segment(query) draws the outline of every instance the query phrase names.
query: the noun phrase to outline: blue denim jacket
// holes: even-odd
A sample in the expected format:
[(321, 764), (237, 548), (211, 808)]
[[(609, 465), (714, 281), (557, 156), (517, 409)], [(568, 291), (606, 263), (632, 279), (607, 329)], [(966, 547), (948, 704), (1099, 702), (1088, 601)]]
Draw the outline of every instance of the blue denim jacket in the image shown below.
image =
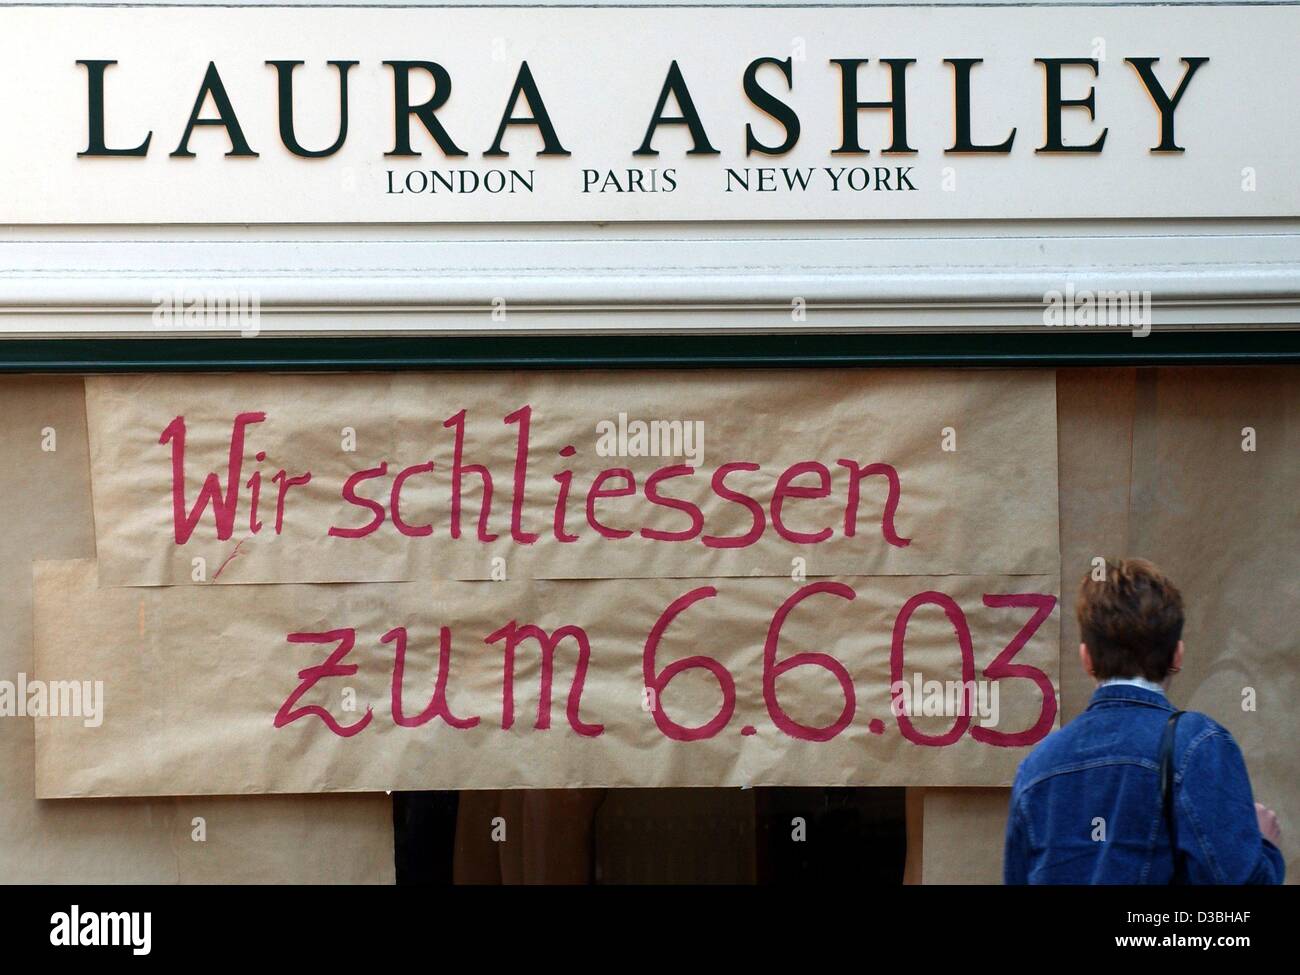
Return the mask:
[[(1083, 714), (1045, 739), (1022, 761), (1014, 781), (1005, 843), (1004, 878), (1007, 884), (1167, 884), (1174, 873), (1170, 842), (1160, 803), (1159, 758), (1161, 736), (1173, 708), (1161, 693), (1132, 685), (1099, 686)], [(1188, 711), (1178, 722), (1174, 746), (1176, 825), (1188, 883), (1281, 883), (1286, 869), (1280, 851), (1261, 836), (1246, 768), (1239, 748), (1227, 730), (1203, 714)]]

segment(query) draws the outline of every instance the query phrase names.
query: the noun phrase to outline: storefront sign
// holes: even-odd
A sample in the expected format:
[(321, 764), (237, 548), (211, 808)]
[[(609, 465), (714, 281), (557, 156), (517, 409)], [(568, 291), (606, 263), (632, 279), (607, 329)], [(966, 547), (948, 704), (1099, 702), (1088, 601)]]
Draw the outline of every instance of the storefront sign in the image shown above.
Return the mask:
[(1291, 60), (1300, 14), (1294, 7), (1250, 8), (1250, 17), (1225, 17), (1225, 7), (1151, 7), (554, 9), (39, 9), (0, 12), (0, 31), (26, 40), (0, 67), (7, 116), (0, 165), (6, 180), (0, 219), (8, 223), (588, 221), (1248, 216), (1300, 214), (1300, 193), (1289, 167), (1298, 154), (1292, 115), (1300, 90)]
[(86, 676), (103, 682), (95, 725), (60, 718), (38, 724), (37, 788), (43, 796), (577, 786), (1007, 784), (1020, 758), (1057, 725), (1059, 610), (1055, 381), (1051, 372), (986, 373), (975, 383), (951, 372), (644, 373), (630, 386), (622, 374), (168, 377), (87, 380), (97, 561), (46, 563), (36, 571), (36, 680), (50, 684)]

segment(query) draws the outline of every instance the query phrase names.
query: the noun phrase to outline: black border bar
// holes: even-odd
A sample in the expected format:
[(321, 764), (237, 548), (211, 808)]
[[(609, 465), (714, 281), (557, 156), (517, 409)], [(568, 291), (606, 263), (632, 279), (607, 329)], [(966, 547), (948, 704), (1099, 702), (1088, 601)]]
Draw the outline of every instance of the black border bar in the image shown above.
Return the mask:
[[(1066, 949), (1074, 961), (1125, 959), (1148, 968), (1152, 959), (1183, 967), (1190, 953), (1223, 970), (1253, 966), (1294, 946), (1295, 888), (1089, 887), (876, 887), (845, 883), (798, 887), (605, 886), (532, 888), (468, 887), (435, 889), (296, 887), (174, 887), (28, 888), (5, 907), (6, 958), (84, 964), (185, 964), (198, 961), (248, 970), (250, 958), (294, 971), (339, 968), (339, 958), (354, 958), (351, 968), (364, 973), (388, 967), (382, 953), (399, 939), (436, 965), (456, 950), (479, 951), (499, 968), (536, 967), (539, 957), (568, 947), (574, 961), (600, 953), (610, 958), (633, 945), (666, 964), (673, 949), (688, 950), (695, 968), (758, 971), (779, 955), (810, 958), (815, 972), (842, 972), (868, 964), (918, 968), (965, 958), (1009, 969), (1043, 970)], [(61, 913), (70, 917), (74, 903), (81, 918), (97, 912), (150, 912), (150, 953), (139, 957), (127, 946), (54, 946), (51, 941)], [(685, 941), (680, 935), (693, 929), (710, 935)], [(1208, 947), (1184, 943), (1191, 937), (1217, 942)], [(1151, 937), (1148, 947), (1129, 939)]]
[(985, 332), (627, 335), (552, 335), (448, 337), (406, 336), (359, 337), (141, 338), (0, 339), (0, 372), (84, 372), (314, 370), (492, 369), (883, 366), (1130, 366), (1300, 363), (1300, 331), (1251, 329), (1153, 332), (1140, 338), (1125, 330), (1065, 332), (1045, 329), (1041, 332)]

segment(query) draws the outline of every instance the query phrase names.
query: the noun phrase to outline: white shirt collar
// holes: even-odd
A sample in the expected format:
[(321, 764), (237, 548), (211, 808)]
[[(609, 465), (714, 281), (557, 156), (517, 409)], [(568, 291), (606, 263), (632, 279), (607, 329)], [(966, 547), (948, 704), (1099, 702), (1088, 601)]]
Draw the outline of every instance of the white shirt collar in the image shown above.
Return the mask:
[(1135, 686), (1165, 695), (1164, 688), (1159, 684), (1139, 676), (1134, 677), (1114, 677), (1105, 679), (1098, 682), (1098, 687), (1114, 685), (1130, 685)]

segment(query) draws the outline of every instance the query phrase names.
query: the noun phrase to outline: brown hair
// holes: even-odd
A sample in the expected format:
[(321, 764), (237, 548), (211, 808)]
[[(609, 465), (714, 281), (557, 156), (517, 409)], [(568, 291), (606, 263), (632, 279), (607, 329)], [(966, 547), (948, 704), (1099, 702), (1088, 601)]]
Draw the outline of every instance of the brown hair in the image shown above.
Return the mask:
[(1092, 656), (1093, 676), (1098, 679), (1139, 676), (1157, 682), (1165, 679), (1171, 667), (1184, 624), (1182, 597), (1178, 590), (1156, 566), (1144, 559), (1124, 559), (1107, 563), (1104, 580), (1097, 582), (1092, 571), (1084, 577), (1075, 606), (1082, 638)]

